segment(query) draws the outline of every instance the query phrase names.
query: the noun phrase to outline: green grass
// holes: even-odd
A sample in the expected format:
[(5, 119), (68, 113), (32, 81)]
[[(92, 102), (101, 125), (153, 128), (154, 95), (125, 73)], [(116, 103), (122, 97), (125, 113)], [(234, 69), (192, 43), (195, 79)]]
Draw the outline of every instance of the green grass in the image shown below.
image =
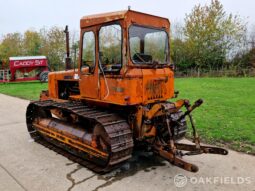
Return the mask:
[[(196, 126), (203, 142), (217, 144), (224, 144), (233, 149), (255, 154), (255, 78), (177, 78), (175, 82), (175, 89), (181, 91), (178, 99), (185, 98), (190, 99), (191, 103), (200, 98), (204, 99), (204, 104), (193, 112), (193, 118), (194, 116)], [(47, 84), (38, 82), (27, 82), (23, 83), (18, 83), (0, 84), (0, 93), (31, 100), (38, 100), (41, 90), (47, 89)], [(191, 132), (189, 131), (188, 136), (191, 137)]]
[(0, 93), (17, 97), (30, 100), (38, 100), (39, 98), (40, 93), (42, 90), (46, 90), (48, 87), (47, 83), (33, 82), (21, 82), (19, 83), (0, 83)]
[(193, 114), (198, 131), (203, 141), (210, 143), (219, 144), (223, 143), (236, 150), (243, 151), (249, 153), (255, 154), (255, 78), (180, 78), (175, 80), (175, 89), (180, 91), (180, 94), (178, 98), (185, 98), (190, 99), (192, 103), (197, 99), (201, 97), (204, 101), (204, 104), (195, 110)]

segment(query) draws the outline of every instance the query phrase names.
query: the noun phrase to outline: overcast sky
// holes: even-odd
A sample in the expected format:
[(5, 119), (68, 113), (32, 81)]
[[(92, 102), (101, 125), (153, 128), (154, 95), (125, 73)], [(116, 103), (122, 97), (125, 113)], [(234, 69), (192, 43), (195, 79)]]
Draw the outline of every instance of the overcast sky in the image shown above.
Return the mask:
[[(50, 27), (55, 25), (62, 27), (68, 24), (71, 30), (79, 30), (79, 20), (82, 16), (91, 14), (115, 11), (127, 9), (128, 5), (134, 10), (169, 18), (172, 21), (182, 21), (184, 18), (186, 13), (190, 13), (192, 8), (199, 3), (203, 5), (206, 3), (210, 3), (210, 0), (0, 0), (0, 36), (1, 36), (7, 33), (19, 32), (23, 32), (28, 29), (33, 29), (37, 30), (43, 27)], [(221, 0), (227, 13), (239, 14), (241, 17), (246, 18), (250, 25), (255, 24), (255, 0)]]

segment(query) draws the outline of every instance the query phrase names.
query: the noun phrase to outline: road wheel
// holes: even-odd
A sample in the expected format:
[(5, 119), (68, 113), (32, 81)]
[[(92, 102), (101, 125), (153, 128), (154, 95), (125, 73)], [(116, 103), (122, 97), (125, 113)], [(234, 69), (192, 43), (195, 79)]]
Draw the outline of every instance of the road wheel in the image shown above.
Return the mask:
[(43, 82), (48, 82), (48, 73), (50, 72), (46, 71), (43, 71), (39, 76), (40, 81)]

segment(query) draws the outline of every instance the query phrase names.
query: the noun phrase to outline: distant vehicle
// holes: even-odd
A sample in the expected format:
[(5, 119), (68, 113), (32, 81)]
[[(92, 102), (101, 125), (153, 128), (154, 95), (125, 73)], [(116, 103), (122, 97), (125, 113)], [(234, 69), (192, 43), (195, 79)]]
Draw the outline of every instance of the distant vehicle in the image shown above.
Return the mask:
[(4, 82), (11, 81), (11, 82), (16, 81), (28, 81), (39, 80), (42, 82), (47, 82), (48, 80), (48, 75), (49, 71), (48, 66), (48, 62), (46, 56), (25, 56), (23, 57), (10, 57), (9, 60), (9, 69), (6, 69), (0, 70), (0, 82)]

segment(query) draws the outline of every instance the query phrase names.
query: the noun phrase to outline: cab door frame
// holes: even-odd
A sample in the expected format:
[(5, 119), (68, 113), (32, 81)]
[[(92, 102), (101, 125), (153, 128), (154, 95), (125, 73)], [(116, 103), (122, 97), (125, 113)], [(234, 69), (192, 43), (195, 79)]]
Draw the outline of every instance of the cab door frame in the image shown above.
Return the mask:
[[(99, 78), (98, 58), (98, 53), (97, 55), (98, 49), (98, 36), (97, 27), (89, 27), (81, 30), (80, 39), (80, 47), (79, 66), (79, 72), (80, 80), (79, 78), (80, 91), (81, 97), (85, 98), (96, 99), (100, 99), (99, 96), (100, 96), (99, 91), (100, 91)], [(93, 71), (90, 71), (89, 66), (86, 70), (86, 67), (82, 69), (83, 65), (83, 49), (84, 41), (83, 43), (85, 33), (89, 33), (87, 32), (93, 32), (94, 38), (94, 67)]]

